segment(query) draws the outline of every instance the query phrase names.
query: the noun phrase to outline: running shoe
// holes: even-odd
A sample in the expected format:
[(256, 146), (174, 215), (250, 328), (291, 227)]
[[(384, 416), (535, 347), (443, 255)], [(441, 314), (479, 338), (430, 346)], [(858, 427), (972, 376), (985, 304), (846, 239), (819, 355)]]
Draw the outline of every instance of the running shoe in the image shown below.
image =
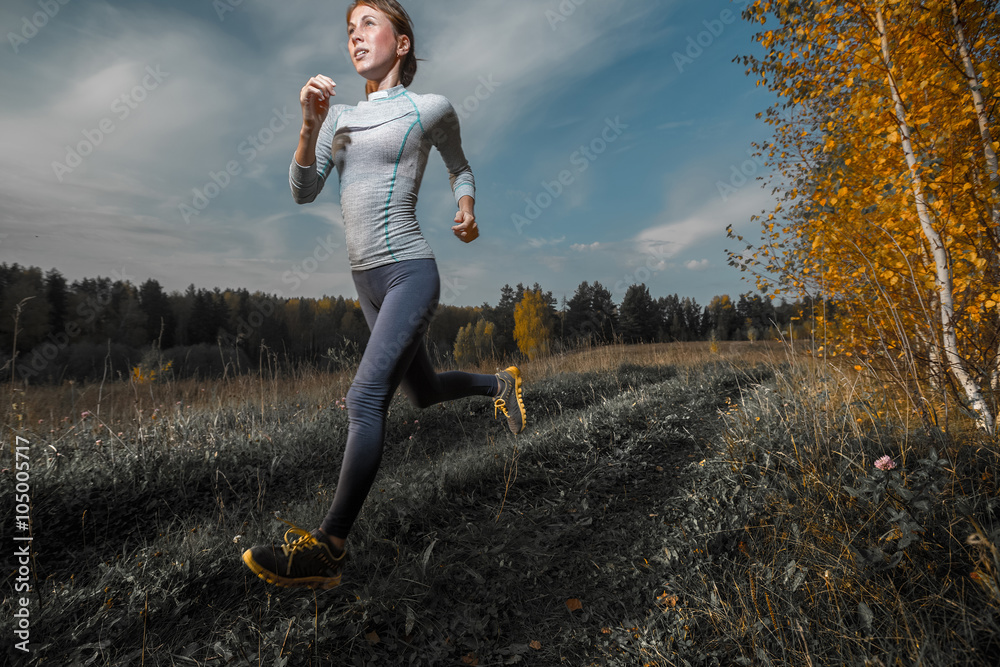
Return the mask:
[[(339, 585), (346, 551), (337, 552), (318, 531), (308, 532), (279, 517), (284, 522), (291, 526), (284, 535), (284, 544), (259, 545), (245, 551), (242, 557), (245, 564), (260, 578), (268, 583), (287, 588), (298, 587), (328, 589)], [(291, 539), (289, 534), (299, 536)]]
[(495, 418), (498, 418), (501, 411), (507, 419), (507, 425), (512, 433), (517, 434), (524, 430), (526, 423), (526, 414), (522, 396), (522, 382), (519, 368), (512, 366), (496, 374), (500, 391), (495, 400)]

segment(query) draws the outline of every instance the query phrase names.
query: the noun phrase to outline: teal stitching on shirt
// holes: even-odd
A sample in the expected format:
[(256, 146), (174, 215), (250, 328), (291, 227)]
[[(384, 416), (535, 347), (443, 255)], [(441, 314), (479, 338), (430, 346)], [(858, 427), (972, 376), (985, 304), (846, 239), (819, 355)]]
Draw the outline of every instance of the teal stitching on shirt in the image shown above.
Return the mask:
[(406, 92), (404, 91), (392, 97), (388, 97), (380, 99), (372, 100), (372, 102), (381, 102), (388, 101), (396, 99), (401, 96), (406, 94)]
[(319, 173), (319, 176), (325, 180), (328, 172), (329, 167), (333, 164), (333, 159), (332, 157), (327, 160), (327, 162)]
[(426, 131), (422, 124), (419, 110), (416, 104), (409, 95), (407, 92), (401, 93), (406, 96), (413, 106), (417, 114), (417, 123), (420, 124), (421, 129), (426, 135)]
[(385, 208), (385, 235), (387, 247), (394, 261), (399, 261), (392, 250), (390, 241), (389, 228), (389, 207), (394, 189), (399, 166), (407, 140), (414, 127), (419, 124), (419, 113), (418, 120), (411, 125), (403, 139), (399, 153), (395, 164)]
[[(325, 181), (328, 170), (333, 163), (334, 159), (333, 151), (322, 169), (319, 174)], [(334, 137), (336, 136), (336, 129), (339, 123), (339, 120), (347, 110), (345, 109), (339, 113), (335, 120), (333, 129)]]

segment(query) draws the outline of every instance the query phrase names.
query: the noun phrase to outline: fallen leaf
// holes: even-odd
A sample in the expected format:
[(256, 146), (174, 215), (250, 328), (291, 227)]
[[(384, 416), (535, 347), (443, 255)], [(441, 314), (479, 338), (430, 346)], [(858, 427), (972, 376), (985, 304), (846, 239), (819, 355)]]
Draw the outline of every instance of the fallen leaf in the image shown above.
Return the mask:
[(478, 658), (474, 654), (470, 652), (470, 653), (462, 657), (462, 663), (474, 667), (478, 665)]
[(582, 609), (582, 603), (579, 599), (575, 598), (570, 598), (572, 599), (567, 599), (565, 604), (570, 612), (577, 611)]
[(665, 592), (659, 596), (658, 595), (657, 601), (661, 606), (666, 607), (675, 607), (679, 600), (678, 596), (674, 595), (669, 595)]
[(541, 649), (541, 644), (538, 640), (534, 640), (529, 643), (530, 648), (531, 648), (537, 651)]
[(367, 640), (373, 645), (379, 643), (380, 638), (376, 631), (371, 631), (365, 635)]

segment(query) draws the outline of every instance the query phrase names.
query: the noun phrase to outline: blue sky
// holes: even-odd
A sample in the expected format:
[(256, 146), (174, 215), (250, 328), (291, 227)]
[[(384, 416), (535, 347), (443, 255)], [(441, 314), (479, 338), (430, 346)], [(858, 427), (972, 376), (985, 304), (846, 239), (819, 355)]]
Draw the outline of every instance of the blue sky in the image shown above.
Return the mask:
[[(336, 184), (332, 181), (313, 205), (293, 203), (286, 178), (302, 118), (297, 94), (311, 75), (326, 74), (338, 83), (336, 102), (354, 104), (363, 97), (364, 82), (346, 58), (345, 1), (210, 0), (173, 2), (114, 2), (87, 0), (6, 0), (0, 12), (0, 137), (0, 262), (58, 268), (70, 279), (103, 276), (158, 280), (166, 289), (240, 287), (286, 296), (353, 295)], [(450, 232), (455, 205), (442, 159), (433, 152), (420, 192), (418, 219), (436, 255), (443, 281), (442, 302), (460, 306), (496, 302), (503, 283), (539, 283), (558, 297), (570, 297), (581, 281), (599, 280), (619, 302), (631, 282), (645, 282), (654, 297), (675, 293), (706, 303), (716, 294), (736, 295), (751, 288), (726, 262), (726, 225), (753, 234), (751, 216), (772, 207), (772, 197), (753, 178), (764, 173), (746, 154), (752, 142), (768, 139), (768, 127), (754, 116), (773, 99), (732, 58), (755, 51), (753, 27), (738, 18), (743, 1), (599, 0), (413, 0), (404, 3), (415, 22), (419, 70), (410, 90), (444, 94), (460, 112), (464, 150), (476, 176), (480, 240), (463, 245)]]

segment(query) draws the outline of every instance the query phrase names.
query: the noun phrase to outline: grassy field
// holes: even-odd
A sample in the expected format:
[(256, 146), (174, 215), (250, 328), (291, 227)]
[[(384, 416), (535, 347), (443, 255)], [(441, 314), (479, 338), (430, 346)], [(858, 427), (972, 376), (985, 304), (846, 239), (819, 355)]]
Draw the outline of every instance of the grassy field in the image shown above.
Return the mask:
[[(350, 557), (341, 587), (323, 593), (268, 587), (241, 564), (240, 553), (251, 544), (279, 539), (285, 527), (274, 513), (307, 528), (316, 526), (330, 504), (348, 423), (342, 401), (351, 376), (259, 374), (210, 383), (180, 382), (2, 389), (12, 397), (4, 407), (3, 512), (4, 554), (12, 553), (14, 516), (13, 436), (30, 441), (33, 550), (30, 653), (10, 652), (18, 665), (588, 665), (995, 665), (1000, 663), (1000, 524), (996, 443), (953, 423), (948, 435), (929, 429), (871, 378), (799, 357), (777, 345), (696, 343), (595, 349), (525, 364), (528, 429), (516, 438), (494, 420), (491, 401), (471, 398), (417, 411), (398, 396), (391, 407), (382, 469), (349, 543)], [(16, 563), (8, 559), (2, 634), (12, 648)]]

